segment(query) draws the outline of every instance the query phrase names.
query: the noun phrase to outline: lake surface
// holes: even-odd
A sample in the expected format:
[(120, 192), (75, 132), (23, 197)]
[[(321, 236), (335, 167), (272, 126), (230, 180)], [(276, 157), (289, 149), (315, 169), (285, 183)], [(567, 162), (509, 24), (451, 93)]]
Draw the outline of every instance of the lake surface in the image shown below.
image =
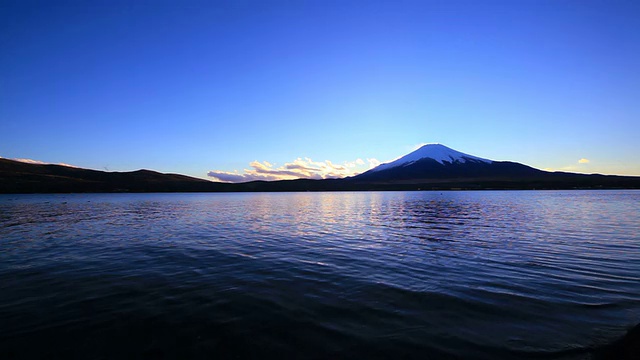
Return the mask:
[(627, 328), (640, 322), (640, 191), (505, 191), (451, 192), (259, 193), (197, 194), (102, 194), (0, 195), (0, 358), (279, 358), (554, 359), (588, 359), (595, 349), (623, 335)]

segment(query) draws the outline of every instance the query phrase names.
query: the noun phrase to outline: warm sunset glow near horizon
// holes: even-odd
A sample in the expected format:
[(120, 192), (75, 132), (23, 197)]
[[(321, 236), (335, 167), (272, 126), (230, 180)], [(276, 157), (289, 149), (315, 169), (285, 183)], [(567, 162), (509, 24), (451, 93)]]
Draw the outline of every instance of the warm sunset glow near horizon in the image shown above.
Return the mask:
[(422, 143), (440, 143), (459, 151), (487, 159), (516, 161), (541, 169), (640, 176), (640, 2), (623, 1), (317, 1), (8, 1), (0, 2), (0, 157), (64, 164), (101, 170), (124, 171), (144, 168), (224, 181), (242, 181), (258, 179), (323, 178), (349, 176), (409, 153)]

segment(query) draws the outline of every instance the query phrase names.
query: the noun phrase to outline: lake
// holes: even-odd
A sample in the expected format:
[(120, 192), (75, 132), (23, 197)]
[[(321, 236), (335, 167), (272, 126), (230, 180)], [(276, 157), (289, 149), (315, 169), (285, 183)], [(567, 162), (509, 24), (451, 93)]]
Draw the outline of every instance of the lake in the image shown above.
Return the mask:
[(597, 348), (622, 336), (630, 326), (640, 323), (640, 191), (507, 191), (266, 193), (0, 195), (0, 358), (150, 358), (346, 358), (381, 359), (588, 359)]

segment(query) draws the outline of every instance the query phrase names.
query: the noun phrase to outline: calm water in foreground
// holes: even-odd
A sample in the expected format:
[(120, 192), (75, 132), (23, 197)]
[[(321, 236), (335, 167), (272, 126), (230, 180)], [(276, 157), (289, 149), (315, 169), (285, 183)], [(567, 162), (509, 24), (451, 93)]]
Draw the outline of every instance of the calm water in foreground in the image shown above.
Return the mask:
[(485, 191), (475, 192), (252, 193), (248, 194), (130, 194), (0, 195), (0, 358), (261, 358), (277, 356), (282, 358), (557, 359), (589, 359), (593, 349), (623, 335), (628, 327), (640, 322), (640, 191)]

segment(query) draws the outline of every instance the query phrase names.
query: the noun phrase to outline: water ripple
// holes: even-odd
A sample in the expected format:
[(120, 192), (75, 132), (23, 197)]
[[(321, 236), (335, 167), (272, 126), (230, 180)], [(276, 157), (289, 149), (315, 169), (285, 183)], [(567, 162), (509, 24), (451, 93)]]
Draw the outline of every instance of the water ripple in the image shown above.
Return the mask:
[(583, 359), (640, 320), (640, 191), (519, 191), (482, 192), (414, 192), (235, 194), (109, 194), (0, 196), (0, 318), (2, 325), (0, 351), (17, 358), (202, 357), (212, 356), (246, 358), (273, 356), (293, 358), (348, 358)]

